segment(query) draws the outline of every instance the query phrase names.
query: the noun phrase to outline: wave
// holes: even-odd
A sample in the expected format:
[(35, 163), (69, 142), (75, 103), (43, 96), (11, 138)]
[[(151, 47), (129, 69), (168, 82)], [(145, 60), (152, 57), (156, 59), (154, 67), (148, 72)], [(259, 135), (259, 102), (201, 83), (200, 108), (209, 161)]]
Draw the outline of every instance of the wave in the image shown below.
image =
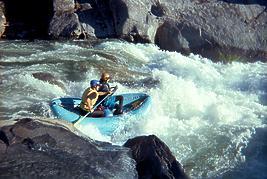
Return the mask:
[[(84, 133), (97, 140), (104, 140), (119, 144), (124, 143), (128, 138), (140, 135), (154, 134), (160, 137), (170, 148), (189, 174), (194, 177), (215, 177), (221, 175), (247, 161), (250, 156), (245, 155), (243, 151), (247, 148), (259, 128), (266, 129), (267, 113), (266, 99), (267, 89), (267, 65), (261, 62), (251, 63), (245, 63), (235, 62), (227, 64), (221, 63), (215, 63), (210, 60), (197, 55), (184, 56), (179, 53), (160, 50), (157, 46), (149, 44), (132, 44), (120, 41), (106, 41), (92, 48), (87, 48), (84, 44), (79, 46), (79, 42), (72, 43), (50, 42), (41, 42), (28, 44), (14, 42), (5, 44), (5, 48), (0, 49), (2, 53), (1, 63), (3, 75), (0, 85), (0, 94), (2, 101), (0, 108), (6, 110), (0, 114), (8, 119), (31, 116), (40, 117), (46, 116), (54, 118), (48, 106), (50, 99), (65, 96), (80, 97), (84, 89), (88, 87), (90, 79), (98, 79), (103, 71), (109, 72), (112, 76), (112, 85), (119, 85), (117, 93), (138, 92), (145, 92), (152, 96), (152, 107), (149, 114), (140, 118), (131, 117), (122, 124), (112, 136), (103, 136), (92, 126), (84, 126), (80, 128)], [(47, 73), (55, 78), (58, 82), (63, 83), (64, 88), (44, 79), (34, 77), (34, 73)], [(27, 51), (27, 54), (21, 55), (15, 51)]]

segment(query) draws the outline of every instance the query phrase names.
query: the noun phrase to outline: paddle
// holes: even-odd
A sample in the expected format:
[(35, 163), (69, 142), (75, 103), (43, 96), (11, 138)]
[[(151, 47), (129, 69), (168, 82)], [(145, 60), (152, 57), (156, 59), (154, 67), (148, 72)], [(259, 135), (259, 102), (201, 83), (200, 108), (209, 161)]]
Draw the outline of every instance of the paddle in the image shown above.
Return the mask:
[[(93, 111), (106, 99), (108, 98), (106, 97), (112, 96), (116, 91), (117, 89), (117, 85), (112, 92), (113, 93), (109, 94), (98, 103), (94, 106)], [(73, 121), (73, 123), (75, 127), (83, 120), (90, 114), (93, 113), (89, 111), (86, 115), (79, 119), (75, 121)]]

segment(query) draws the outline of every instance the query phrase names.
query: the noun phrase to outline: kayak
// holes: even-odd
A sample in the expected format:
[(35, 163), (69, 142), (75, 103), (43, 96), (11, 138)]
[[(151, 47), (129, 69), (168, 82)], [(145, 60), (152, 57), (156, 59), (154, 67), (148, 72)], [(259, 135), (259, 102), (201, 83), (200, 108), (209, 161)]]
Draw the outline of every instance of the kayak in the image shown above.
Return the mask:
[[(109, 135), (113, 133), (119, 126), (123, 120), (127, 119), (127, 116), (136, 115), (134, 116), (142, 115), (148, 111), (151, 103), (151, 97), (144, 93), (127, 93), (125, 94), (119, 94), (123, 96), (123, 114), (115, 115), (110, 115), (103, 117), (85, 117), (81, 113), (79, 107), (80, 101), (81, 103), (81, 98), (72, 98), (70, 97), (53, 99), (50, 104), (51, 109), (54, 114), (57, 118), (65, 120), (73, 123), (77, 121), (82, 118), (85, 118), (79, 122), (80, 125), (86, 125), (91, 124), (98, 128), (101, 133), (105, 135)], [(117, 95), (112, 95), (115, 96)]]

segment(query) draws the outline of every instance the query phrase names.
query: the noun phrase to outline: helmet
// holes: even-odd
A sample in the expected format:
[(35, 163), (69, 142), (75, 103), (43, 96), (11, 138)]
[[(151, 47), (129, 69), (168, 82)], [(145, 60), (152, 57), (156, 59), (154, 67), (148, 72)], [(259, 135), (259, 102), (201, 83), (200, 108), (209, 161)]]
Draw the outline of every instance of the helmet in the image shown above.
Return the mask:
[(97, 80), (92, 80), (91, 79), (90, 84), (91, 87), (95, 87), (101, 84), (100, 83), (98, 80)]
[(102, 72), (101, 78), (102, 80), (106, 80), (110, 78), (110, 75), (108, 73), (104, 72), (103, 74)]

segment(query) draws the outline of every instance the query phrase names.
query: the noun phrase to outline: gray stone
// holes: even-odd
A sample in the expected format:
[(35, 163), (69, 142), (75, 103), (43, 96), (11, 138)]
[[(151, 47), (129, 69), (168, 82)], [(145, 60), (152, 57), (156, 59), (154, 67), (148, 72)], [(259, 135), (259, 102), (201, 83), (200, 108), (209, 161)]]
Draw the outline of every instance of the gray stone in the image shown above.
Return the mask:
[(74, 11), (75, 5), (74, 0), (53, 0), (53, 11), (56, 12), (68, 12), (66, 11), (72, 12)]
[(135, 161), (128, 156), (129, 150), (126, 148), (118, 146), (114, 146), (108, 143), (95, 141), (85, 137), (70, 125), (56, 120), (44, 120), (22, 119), (14, 124), (1, 126), (0, 131), (0, 178), (137, 178), (137, 173), (135, 169)]
[(49, 30), (49, 35), (54, 38), (75, 38), (79, 38), (79, 37), (82, 33), (81, 27), (77, 14), (70, 12), (66, 12), (68, 13), (55, 13), (50, 23)]
[[(267, 40), (266, 36), (267, 32), (267, 16), (266, 7), (255, 4), (246, 5), (241, 3), (237, 4), (229, 3), (221, 1), (221, 2), (213, 0), (205, 1), (196, 1), (184, 0), (176, 5), (172, 2), (168, 1), (161, 1), (162, 4), (165, 4), (167, 20), (172, 22), (171, 25), (166, 24), (166, 19), (164, 25), (159, 27), (157, 34), (155, 43), (159, 45), (162, 49), (171, 50), (175, 50), (186, 54), (190, 52), (200, 54), (206, 57), (220, 60), (220, 54), (229, 54), (229, 56), (241, 56), (241, 58), (259, 60), (267, 60)], [(172, 44), (171, 46), (168, 42)]]

